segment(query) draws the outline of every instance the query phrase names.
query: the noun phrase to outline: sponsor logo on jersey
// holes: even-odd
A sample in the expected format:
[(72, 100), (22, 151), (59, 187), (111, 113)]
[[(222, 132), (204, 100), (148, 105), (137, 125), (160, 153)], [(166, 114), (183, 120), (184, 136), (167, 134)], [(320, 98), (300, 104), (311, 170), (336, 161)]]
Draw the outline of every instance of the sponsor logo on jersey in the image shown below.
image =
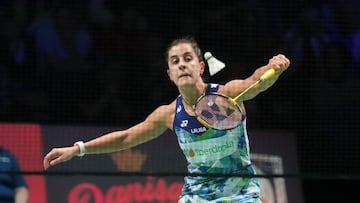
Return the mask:
[(218, 84), (211, 84), (211, 88), (215, 88), (220, 85)]
[(237, 151), (237, 145), (238, 139), (236, 138), (228, 139), (231, 137), (227, 136), (221, 136), (223, 137), (213, 138), (213, 139), (194, 142), (182, 144), (179, 144), (189, 162), (204, 162), (221, 159), (222, 158), (226, 156), (230, 155)]
[(207, 128), (203, 126), (204, 127), (194, 128), (190, 130), (191, 132), (191, 133), (195, 134), (204, 132), (208, 129)]
[(182, 120), (180, 126), (183, 128), (187, 127), (187, 126), (189, 122), (188, 120)]
[(177, 108), (177, 113), (179, 113), (182, 109), (181, 105), (180, 104)]

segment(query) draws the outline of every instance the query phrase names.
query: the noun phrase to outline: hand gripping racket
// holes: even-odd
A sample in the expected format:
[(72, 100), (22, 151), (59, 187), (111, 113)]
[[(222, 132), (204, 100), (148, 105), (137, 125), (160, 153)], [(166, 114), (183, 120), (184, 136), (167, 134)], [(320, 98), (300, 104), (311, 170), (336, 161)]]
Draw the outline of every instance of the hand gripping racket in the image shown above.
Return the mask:
[(208, 128), (214, 128), (212, 129), (222, 130), (231, 129), (236, 127), (244, 121), (245, 114), (237, 102), (238, 99), (240, 98), (255, 86), (270, 78), (278, 71), (272, 68), (267, 71), (254, 83), (238, 95), (233, 98), (217, 93), (210, 93), (203, 96), (199, 98), (194, 108), (196, 116), (198, 121)]

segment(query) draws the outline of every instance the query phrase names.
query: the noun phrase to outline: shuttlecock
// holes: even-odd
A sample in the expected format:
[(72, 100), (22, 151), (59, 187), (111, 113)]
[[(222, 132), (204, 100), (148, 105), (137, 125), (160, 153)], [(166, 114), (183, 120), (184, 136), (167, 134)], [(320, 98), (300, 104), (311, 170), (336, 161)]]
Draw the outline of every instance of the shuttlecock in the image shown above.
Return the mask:
[(204, 55), (206, 61), (207, 61), (209, 69), (209, 72), (211, 76), (215, 75), (217, 73), (224, 68), (225, 68), (225, 64), (219, 60), (214, 57), (210, 52), (206, 52)]

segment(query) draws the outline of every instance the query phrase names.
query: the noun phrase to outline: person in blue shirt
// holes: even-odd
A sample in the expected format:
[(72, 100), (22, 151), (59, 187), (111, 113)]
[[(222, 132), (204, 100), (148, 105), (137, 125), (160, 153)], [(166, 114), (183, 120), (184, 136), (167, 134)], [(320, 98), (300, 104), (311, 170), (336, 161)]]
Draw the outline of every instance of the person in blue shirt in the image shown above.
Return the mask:
[(28, 190), (28, 186), (25, 180), (23, 175), (18, 174), (21, 170), (17, 160), (13, 154), (2, 146), (0, 146), (0, 203), (27, 203), (29, 198)]
[[(147, 116), (145, 120), (125, 130), (111, 132), (87, 142), (79, 141), (72, 146), (60, 148), (53, 148), (44, 158), (43, 162), (45, 170), (52, 166), (69, 160), (75, 156), (82, 156), (86, 154), (92, 154), (109, 153), (130, 148), (153, 139), (164, 133), (168, 128), (175, 132), (180, 147), (184, 153), (188, 163), (188, 172), (197, 176), (190, 175), (185, 177), (182, 191), (178, 203), (204, 203), (208, 202), (219, 203), (229, 202), (234, 203), (257, 203), (261, 202), (259, 182), (255, 176), (255, 171), (251, 163), (248, 137), (246, 129), (246, 119), (235, 128), (227, 130), (217, 130), (202, 124), (197, 119), (193, 108), (199, 97), (209, 92), (217, 92), (226, 96), (234, 97), (245, 90), (261, 77), (265, 72), (272, 68), (276, 70), (275, 75), (247, 92), (238, 103), (245, 112), (243, 101), (252, 99), (273, 85), (281, 74), (289, 67), (290, 61), (282, 53), (271, 58), (267, 64), (255, 70), (251, 76), (245, 79), (232, 80), (223, 85), (217, 84), (205, 83), (202, 77), (206, 66), (200, 48), (193, 37), (184, 37), (173, 41), (169, 46), (166, 53), (166, 58), (168, 66), (167, 71), (168, 77), (177, 86), (180, 95), (169, 104), (160, 106)], [(224, 174), (224, 177), (216, 177), (209, 174)]]

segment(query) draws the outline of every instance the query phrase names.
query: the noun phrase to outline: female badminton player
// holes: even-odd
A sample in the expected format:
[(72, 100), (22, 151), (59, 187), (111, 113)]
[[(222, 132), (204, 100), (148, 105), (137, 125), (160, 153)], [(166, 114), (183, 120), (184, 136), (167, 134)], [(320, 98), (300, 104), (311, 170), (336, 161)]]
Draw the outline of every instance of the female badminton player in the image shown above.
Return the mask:
[[(153, 139), (159, 136), (168, 129), (173, 130), (178, 140), (179, 145), (187, 159), (189, 176), (185, 177), (182, 191), (178, 203), (228, 202), (251, 203), (261, 203), (260, 186), (250, 159), (249, 144), (246, 127), (246, 114), (243, 101), (250, 100), (273, 85), (284, 70), (289, 67), (290, 62), (282, 53), (269, 59), (268, 64), (258, 68), (247, 79), (238, 79), (232, 80), (223, 85), (217, 84), (206, 84), (202, 78), (206, 65), (197, 42), (191, 36), (174, 40), (169, 46), (166, 53), (166, 58), (168, 66), (167, 71), (168, 76), (179, 90), (179, 96), (169, 104), (160, 106), (151, 113), (141, 122), (127, 129), (108, 133), (86, 142), (78, 141), (72, 146), (52, 149), (44, 158), (43, 162), (45, 170), (52, 166), (69, 160), (75, 156), (82, 156), (86, 154), (92, 154), (109, 153), (130, 148)], [(274, 74), (266, 80), (254, 86), (244, 94), (241, 98), (236, 100), (241, 112), (241, 122), (231, 128), (219, 129), (214, 128), (199, 121), (195, 112), (195, 107), (198, 99), (207, 94), (216, 93), (232, 98), (238, 95), (260, 79), (262, 75), (270, 69), (275, 69)], [(204, 107), (205, 116), (211, 117), (215, 115), (217, 111), (221, 112), (222, 106), (213, 105), (213, 101), (208, 101), (209, 107)], [(222, 116), (216, 116), (217, 121), (221, 121), (226, 114)], [(223, 174), (223, 176), (215, 176), (210, 174)], [(224, 111), (230, 115), (230, 111)]]

